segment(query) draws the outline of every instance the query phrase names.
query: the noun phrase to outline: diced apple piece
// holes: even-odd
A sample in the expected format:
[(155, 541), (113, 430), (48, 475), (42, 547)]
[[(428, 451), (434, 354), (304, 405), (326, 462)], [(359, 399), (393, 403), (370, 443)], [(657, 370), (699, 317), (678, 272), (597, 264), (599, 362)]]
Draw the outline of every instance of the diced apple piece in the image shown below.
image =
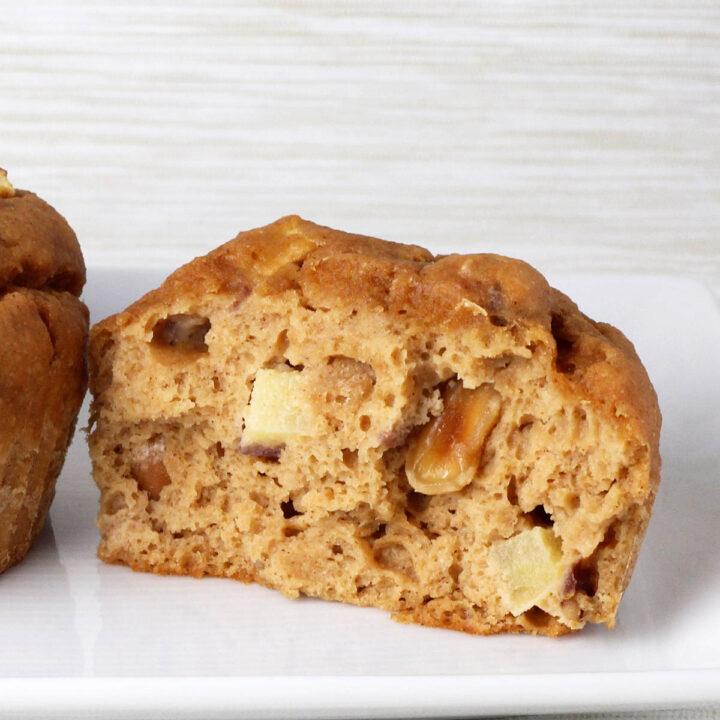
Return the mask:
[(256, 375), (250, 401), (245, 412), (245, 426), (241, 442), (241, 449), (260, 448), (277, 448), (298, 437), (313, 437), (316, 433), (316, 420), (310, 410), (307, 395), (306, 380), (301, 371), (278, 369), (259, 369)]
[(536, 527), (520, 533), (506, 540), (495, 543), (490, 549), (489, 559), (490, 567), (497, 575), (500, 581), (502, 597), (513, 615), (518, 616), (540, 602), (556, 589), (564, 577), (566, 569), (560, 541), (551, 528)]

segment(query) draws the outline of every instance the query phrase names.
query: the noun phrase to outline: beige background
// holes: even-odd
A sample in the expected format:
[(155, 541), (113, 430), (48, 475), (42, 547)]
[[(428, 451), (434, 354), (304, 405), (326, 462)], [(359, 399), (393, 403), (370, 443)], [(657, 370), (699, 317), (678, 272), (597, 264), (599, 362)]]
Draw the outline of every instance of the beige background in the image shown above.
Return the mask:
[(492, 250), (522, 257), (549, 273), (556, 269), (622, 270), (681, 273), (706, 280), (720, 298), (720, 4), (719, 0), (590, 2), (357, 2), (208, 3), (200, 1), (159, 4), (142, 0), (0, 2), (0, 161), (18, 186), (36, 189), (66, 214), (76, 229), (91, 263), (158, 263), (199, 254), (243, 230), (294, 211), (324, 224), (447, 250)]

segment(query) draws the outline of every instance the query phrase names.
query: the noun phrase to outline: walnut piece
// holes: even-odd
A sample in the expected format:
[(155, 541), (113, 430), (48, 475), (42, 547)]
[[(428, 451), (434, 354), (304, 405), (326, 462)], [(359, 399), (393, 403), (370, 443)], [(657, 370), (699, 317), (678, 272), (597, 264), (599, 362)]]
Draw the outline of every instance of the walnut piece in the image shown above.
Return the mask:
[(14, 197), (15, 193), (14, 187), (7, 178), (7, 174), (4, 169), (0, 168), (0, 198), (9, 198)]
[(489, 552), (489, 569), (498, 576), (502, 597), (510, 612), (517, 616), (541, 602), (551, 593), (563, 585), (567, 576), (567, 563), (564, 562), (560, 539), (556, 536), (551, 528), (535, 527), (492, 545)]
[(444, 393), (444, 411), (429, 422), (412, 442), (406, 458), (405, 467), (408, 480), (415, 491), (431, 495), (461, 490), (473, 480), (479, 465), (486, 440), (499, 419), (501, 406), (501, 396), (489, 383), (474, 389), (465, 389), (459, 382)]
[(154, 345), (165, 347), (171, 347), (177, 350), (192, 353), (203, 353), (208, 351), (208, 347), (204, 340), (211, 326), (210, 320), (206, 317), (195, 314), (175, 314), (158, 321), (153, 328), (152, 341)]
[(171, 479), (164, 463), (165, 443), (162, 438), (157, 438), (138, 450), (135, 454), (135, 459), (131, 466), (131, 472), (137, 483), (140, 490), (145, 491), (151, 500), (158, 500), (162, 489), (170, 483)]

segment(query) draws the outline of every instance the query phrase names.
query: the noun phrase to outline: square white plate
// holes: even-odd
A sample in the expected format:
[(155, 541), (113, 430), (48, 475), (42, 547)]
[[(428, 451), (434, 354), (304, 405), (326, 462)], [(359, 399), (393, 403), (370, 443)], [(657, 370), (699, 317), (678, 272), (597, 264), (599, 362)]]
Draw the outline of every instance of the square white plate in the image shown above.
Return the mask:
[[(618, 325), (635, 342), (660, 396), (663, 413), (663, 479), (649, 531), (614, 631), (597, 626), (558, 640), (519, 636), (474, 637), (448, 631), (395, 624), (385, 612), (307, 599), (291, 601), (274, 591), (227, 580), (159, 577), (103, 565), (95, 558), (97, 492), (91, 480), (84, 436), (79, 432), (68, 456), (48, 525), (24, 562), (0, 577), (0, 709), (22, 716), (82, 717), (111, 711), (139, 717), (438, 717), (571, 710), (602, 710), (720, 702), (720, 334), (720, 315), (708, 291), (696, 283), (673, 277), (559, 275), (549, 279), (573, 297), (587, 314)], [(85, 295), (95, 321), (124, 306), (165, 277), (162, 271), (93, 269)]]

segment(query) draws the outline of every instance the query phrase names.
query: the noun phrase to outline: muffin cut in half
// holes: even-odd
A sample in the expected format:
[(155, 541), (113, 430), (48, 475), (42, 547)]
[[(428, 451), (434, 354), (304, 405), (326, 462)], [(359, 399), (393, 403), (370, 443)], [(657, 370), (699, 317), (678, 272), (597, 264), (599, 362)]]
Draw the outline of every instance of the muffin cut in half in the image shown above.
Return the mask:
[(87, 384), (86, 354), (88, 330), (88, 310), (78, 298), (85, 281), (85, 265), (75, 234), (62, 216), (33, 193), (13, 188), (4, 171), (0, 170), (0, 345), (0, 573), (22, 560), (42, 527), (54, 494), (56, 478), (61, 470)]
[(593, 621), (613, 626), (618, 604), (631, 575), (659, 481), (659, 412), (655, 393), (630, 342), (614, 327), (591, 321), (526, 263), (494, 255), (435, 256), (423, 249), (340, 232), (290, 216), (235, 239), (174, 272), (160, 288), (91, 329), (91, 389), (94, 395), (89, 439), (96, 481), (101, 491), (99, 556), (105, 561), (159, 573), (225, 576), (277, 588), (291, 598), (302, 594), (392, 610), (398, 620), (485, 634), (508, 631), (560, 635)]

